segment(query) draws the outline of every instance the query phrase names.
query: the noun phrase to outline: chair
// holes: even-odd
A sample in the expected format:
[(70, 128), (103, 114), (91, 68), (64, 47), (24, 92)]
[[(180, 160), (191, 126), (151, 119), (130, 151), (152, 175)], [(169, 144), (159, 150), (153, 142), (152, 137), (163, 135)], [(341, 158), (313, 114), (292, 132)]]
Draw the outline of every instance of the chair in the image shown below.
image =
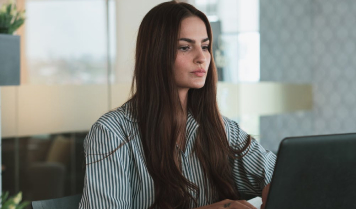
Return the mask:
[(31, 205), (32, 205), (32, 209), (78, 209), (80, 200), (81, 200), (82, 194), (78, 194), (78, 195), (64, 197), (62, 198), (51, 199), (47, 200), (33, 201)]
[(59, 198), (64, 196), (64, 189), (66, 173), (66, 169), (65, 165), (59, 163), (51, 162), (35, 162), (37, 163), (32, 163), (28, 166), (27, 173), (27, 177), (29, 188), (29, 190), (27, 198), (31, 200), (38, 200)]

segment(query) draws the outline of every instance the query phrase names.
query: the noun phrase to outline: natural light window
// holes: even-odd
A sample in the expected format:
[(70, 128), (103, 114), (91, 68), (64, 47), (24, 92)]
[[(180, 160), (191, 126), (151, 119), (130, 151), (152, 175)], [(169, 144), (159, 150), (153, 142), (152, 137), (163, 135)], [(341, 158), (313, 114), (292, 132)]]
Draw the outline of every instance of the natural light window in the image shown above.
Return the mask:
[[(66, 1), (56, 0), (40, 1), (28, 0), (26, 3), (27, 18), (25, 34), (26, 38), (26, 52), (27, 62), (26, 83), (31, 84), (47, 84), (51, 85), (62, 84), (101, 84), (107, 82), (107, 33), (106, 8), (105, 1), (99, 0), (80, 0)], [(115, 18), (114, 13), (110, 13), (113, 19)]]
[(214, 56), (221, 80), (223, 81), (235, 83), (240, 82), (258, 82), (260, 79), (260, 46), (259, 23), (259, 0), (192, 0), (190, 2), (207, 15), (213, 27), (214, 39), (219, 43), (214, 44)]

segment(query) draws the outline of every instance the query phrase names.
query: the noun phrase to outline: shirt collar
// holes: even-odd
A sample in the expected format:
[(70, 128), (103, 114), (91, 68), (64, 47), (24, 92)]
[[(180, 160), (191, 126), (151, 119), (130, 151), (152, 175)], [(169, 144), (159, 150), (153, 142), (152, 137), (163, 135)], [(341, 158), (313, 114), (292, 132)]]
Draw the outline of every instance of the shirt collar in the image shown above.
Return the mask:
[(132, 102), (129, 101), (125, 103), (122, 107), (123, 107), (124, 115), (125, 118), (132, 122), (138, 122), (137, 118), (134, 114)]
[(197, 129), (199, 126), (199, 125), (193, 116), (190, 110), (188, 110), (187, 122), (186, 127), (186, 143), (185, 150), (183, 153), (184, 156), (186, 156), (190, 154), (194, 145), (197, 133)]

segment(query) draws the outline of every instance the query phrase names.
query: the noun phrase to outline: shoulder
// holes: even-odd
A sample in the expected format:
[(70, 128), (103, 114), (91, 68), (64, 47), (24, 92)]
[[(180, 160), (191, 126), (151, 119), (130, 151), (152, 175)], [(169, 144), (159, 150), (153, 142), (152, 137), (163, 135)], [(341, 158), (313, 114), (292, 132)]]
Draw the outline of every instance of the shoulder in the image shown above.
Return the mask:
[(222, 116), (225, 128), (239, 128), (237, 122), (232, 120), (229, 118), (225, 116)]
[(227, 137), (228, 140), (230, 144), (236, 144), (234, 145), (240, 144), (244, 144), (248, 138), (250, 136), (243, 130), (242, 130), (237, 122), (231, 119), (224, 116), (222, 116), (224, 124)]
[(228, 137), (232, 137), (232, 135), (235, 135), (239, 133), (240, 132), (240, 128), (239, 124), (235, 121), (230, 119), (230, 118), (223, 116), (222, 116), (224, 124), (225, 129), (228, 136)]
[(137, 123), (130, 110), (131, 106), (130, 102), (127, 102), (121, 106), (110, 111), (101, 116), (92, 126), (89, 132), (86, 137), (85, 142), (87, 143), (91, 142), (92, 143), (104, 143), (112, 146), (116, 146), (118, 142), (119, 143), (125, 143), (133, 139), (137, 138)]
[(121, 132), (126, 130), (130, 130), (131, 129), (137, 125), (137, 121), (136, 117), (133, 116), (132, 111), (132, 105), (130, 101), (128, 101), (121, 106), (110, 111), (101, 116), (95, 123), (93, 126), (99, 126), (104, 128), (116, 134), (120, 135)]
[[(128, 154), (128, 147), (130, 143), (134, 141), (138, 136), (136, 131), (137, 123), (135, 119), (133, 118), (130, 109), (130, 103), (126, 102), (122, 106), (108, 112), (101, 116), (92, 126), (84, 141), (84, 148), (86, 154), (110, 153), (114, 150), (120, 149), (120, 152), (115, 152), (119, 158), (126, 159)], [(102, 157), (101, 155), (97, 155), (98, 158)]]

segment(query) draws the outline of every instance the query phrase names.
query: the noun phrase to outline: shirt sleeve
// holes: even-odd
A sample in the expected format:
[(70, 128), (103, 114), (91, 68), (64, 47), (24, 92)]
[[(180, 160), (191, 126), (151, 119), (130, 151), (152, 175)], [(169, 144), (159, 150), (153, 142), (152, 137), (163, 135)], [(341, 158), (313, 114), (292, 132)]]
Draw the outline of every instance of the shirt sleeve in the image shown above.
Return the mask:
[(107, 128), (97, 123), (92, 126), (92, 127), (84, 141), (84, 148), (86, 163), (84, 185), (82, 198), (79, 205), (79, 209), (96, 209), (100, 208), (113, 209), (128, 209), (132, 207), (131, 204), (132, 197), (131, 192), (128, 168), (129, 162), (128, 158), (129, 154), (126, 146), (120, 146), (125, 141), (121, 137), (115, 134)]
[[(237, 186), (239, 192), (246, 194), (256, 195), (261, 196), (264, 187), (271, 182), (272, 176), (274, 169), (276, 158), (275, 154), (270, 151), (266, 150), (261, 146), (259, 142), (252, 138), (251, 143), (247, 149), (238, 158), (233, 160), (233, 176)], [(236, 122), (228, 119), (228, 134), (230, 145), (236, 149), (237, 148), (241, 150), (247, 142), (248, 138), (248, 134), (242, 130)]]

